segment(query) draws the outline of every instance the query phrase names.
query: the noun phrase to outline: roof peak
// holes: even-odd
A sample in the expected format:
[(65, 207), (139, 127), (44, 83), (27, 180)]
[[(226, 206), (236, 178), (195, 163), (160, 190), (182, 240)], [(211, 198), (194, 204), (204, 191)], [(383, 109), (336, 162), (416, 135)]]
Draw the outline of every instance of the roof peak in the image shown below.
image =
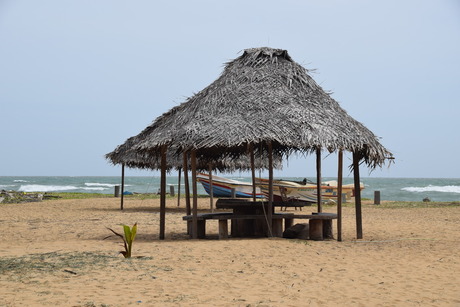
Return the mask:
[(278, 58), (281, 58), (291, 62), (293, 62), (292, 58), (289, 55), (287, 50), (267, 47), (260, 47), (256, 48), (251, 48), (245, 49), (243, 55), (239, 58), (251, 61), (261, 58), (267, 58), (271, 59), (271, 62), (275, 61), (276, 62)]

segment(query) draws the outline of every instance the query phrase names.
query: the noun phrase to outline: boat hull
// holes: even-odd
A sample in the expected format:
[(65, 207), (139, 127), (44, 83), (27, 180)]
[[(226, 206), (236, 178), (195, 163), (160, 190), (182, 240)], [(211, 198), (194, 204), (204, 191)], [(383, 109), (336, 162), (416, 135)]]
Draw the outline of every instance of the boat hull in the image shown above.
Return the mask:
[[(223, 177), (213, 176), (212, 183), (212, 193), (214, 197), (232, 197), (232, 189), (235, 189), (235, 196), (238, 198), (253, 198), (253, 188), (251, 184), (245, 182), (241, 182), (224, 178)], [(205, 174), (198, 174), (197, 181), (201, 183), (206, 192), (209, 196), (211, 194), (210, 190), (210, 185), (209, 176)], [(256, 198), (265, 198), (264, 194), (261, 192), (260, 188), (256, 187)]]
[[(302, 184), (295, 182), (284, 180), (273, 180), (273, 193), (275, 201), (282, 201), (297, 200), (317, 203), (317, 186), (314, 184)], [(321, 186), (321, 197), (323, 202), (336, 201), (338, 196), (337, 182), (334, 181), (323, 182)], [(349, 201), (354, 195), (354, 185), (352, 184), (342, 186), (342, 193), (345, 194), (346, 200)], [(256, 182), (264, 194), (268, 197), (268, 179), (256, 178)], [(361, 183), (361, 191), (364, 187)]]

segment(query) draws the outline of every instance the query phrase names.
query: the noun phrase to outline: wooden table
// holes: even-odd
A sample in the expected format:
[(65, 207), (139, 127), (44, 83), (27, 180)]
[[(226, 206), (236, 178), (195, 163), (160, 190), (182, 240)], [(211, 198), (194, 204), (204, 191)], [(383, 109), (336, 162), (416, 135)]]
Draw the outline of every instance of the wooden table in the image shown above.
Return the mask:
[[(274, 206), (284, 207), (288, 206), (297, 207), (303, 204), (295, 203), (290, 204), (285, 202), (273, 202), (272, 215), (272, 229), (270, 233), (268, 226), (268, 202), (264, 201), (254, 201), (243, 199), (226, 199), (220, 198), (216, 203), (216, 209), (231, 209), (234, 216), (231, 220), (231, 236), (236, 237), (270, 236), (282, 237), (283, 231), (283, 221), (287, 218), (293, 219), (293, 214), (289, 213), (274, 213)], [(249, 218), (252, 216), (254, 217), (253, 219)]]

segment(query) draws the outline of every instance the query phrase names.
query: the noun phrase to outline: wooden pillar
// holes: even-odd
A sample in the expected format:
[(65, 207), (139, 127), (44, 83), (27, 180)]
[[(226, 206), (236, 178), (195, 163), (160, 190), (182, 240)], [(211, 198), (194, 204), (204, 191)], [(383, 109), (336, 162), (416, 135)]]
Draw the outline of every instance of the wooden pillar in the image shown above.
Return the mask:
[(196, 162), (196, 149), (192, 149), (191, 154), (191, 160), (192, 176), (193, 198), (192, 220), (192, 236), (193, 240), (198, 238), (197, 207), (197, 183)]
[(188, 170), (188, 154), (187, 152), (183, 152), (183, 161), (184, 181), (185, 190), (186, 210), (186, 215), (191, 215), (190, 193), (189, 183)]
[(123, 162), (122, 167), (122, 174), (121, 191), (121, 210), (125, 209), (124, 208), (124, 188), (125, 172), (125, 165)]
[(255, 170), (255, 165), (254, 150), (252, 142), (250, 145), (249, 143), (249, 147), (250, 159), (251, 167), (252, 185), (253, 197), (253, 201), (256, 201), (257, 199), (256, 193), (256, 189)]
[(363, 239), (362, 222), (361, 198), (360, 181), (359, 166), (360, 156), (357, 152), (353, 152), (353, 160), (354, 182), (354, 187), (355, 203), (356, 217), (356, 221), (357, 239)]
[(322, 180), (321, 173), (321, 149), (319, 146), (316, 150), (316, 160), (317, 180), (317, 210), (318, 212), (322, 212), (322, 197), (321, 184)]
[(210, 192), (210, 206), (211, 212), (214, 212), (213, 199), (213, 190), (212, 173), (212, 165), (213, 164), (209, 163), (209, 180), (210, 188), (209, 186)]
[(167, 148), (164, 144), (161, 149), (161, 173), (160, 194), (160, 232), (159, 236), (160, 240), (164, 240), (165, 238), (165, 218), (166, 196), (166, 152)]
[(179, 207), (180, 206), (180, 202), (181, 186), (181, 176), (182, 170), (180, 166), (178, 169), (178, 202), (177, 206)]
[(273, 150), (271, 141), (269, 141), (268, 146), (268, 157), (269, 185), (269, 192), (268, 213), (268, 219), (269, 234), (270, 238), (272, 235), (273, 215)]
[(338, 217), (337, 222), (337, 239), (338, 241), (342, 241), (342, 197), (343, 175), (343, 151), (339, 149), (338, 156), (338, 176), (337, 197), (337, 213)]

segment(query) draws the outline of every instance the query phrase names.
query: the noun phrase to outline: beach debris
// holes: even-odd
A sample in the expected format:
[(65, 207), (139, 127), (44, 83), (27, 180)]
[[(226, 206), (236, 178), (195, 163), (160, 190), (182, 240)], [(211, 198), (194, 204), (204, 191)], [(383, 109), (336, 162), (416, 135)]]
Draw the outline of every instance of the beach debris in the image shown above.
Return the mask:
[[(134, 241), (135, 237), (137, 233), (137, 223), (135, 223), (131, 228), (128, 226), (123, 224), (122, 226), (124, 231), (124, 236), (116, 232), (112, 229), (110, 228), (106, 228), (109, 230), (114, 234), (119, 237), (122, 238), (124, 245), (125, 250), (119, 252), (126, 258), (131, 258), (132, 249), (132, 245)], [(104, 240), (110, 237), (112, 237), (112, 235), (105, 237)]]
[(431, 199), (427, 197), (426, 196), (423, 200), (423, 202), (431, 202)]
[(62, 271), (70, 274), (77, 275), (77, 273), (71, 270), (65, 269)]
[(283, 238), (295, 239), (299, 239), (308, 240), (309, 238), (309, 224), (307, 223), (299, 223), (290, 227), (283, 232)]
[(17, 203), (34, 202), (38, 202), (43, 200), (43, 194), (41, 193), (28, 193), (17, 191), (10, 191), (2, 190), (0, 193), (0, 203)]

